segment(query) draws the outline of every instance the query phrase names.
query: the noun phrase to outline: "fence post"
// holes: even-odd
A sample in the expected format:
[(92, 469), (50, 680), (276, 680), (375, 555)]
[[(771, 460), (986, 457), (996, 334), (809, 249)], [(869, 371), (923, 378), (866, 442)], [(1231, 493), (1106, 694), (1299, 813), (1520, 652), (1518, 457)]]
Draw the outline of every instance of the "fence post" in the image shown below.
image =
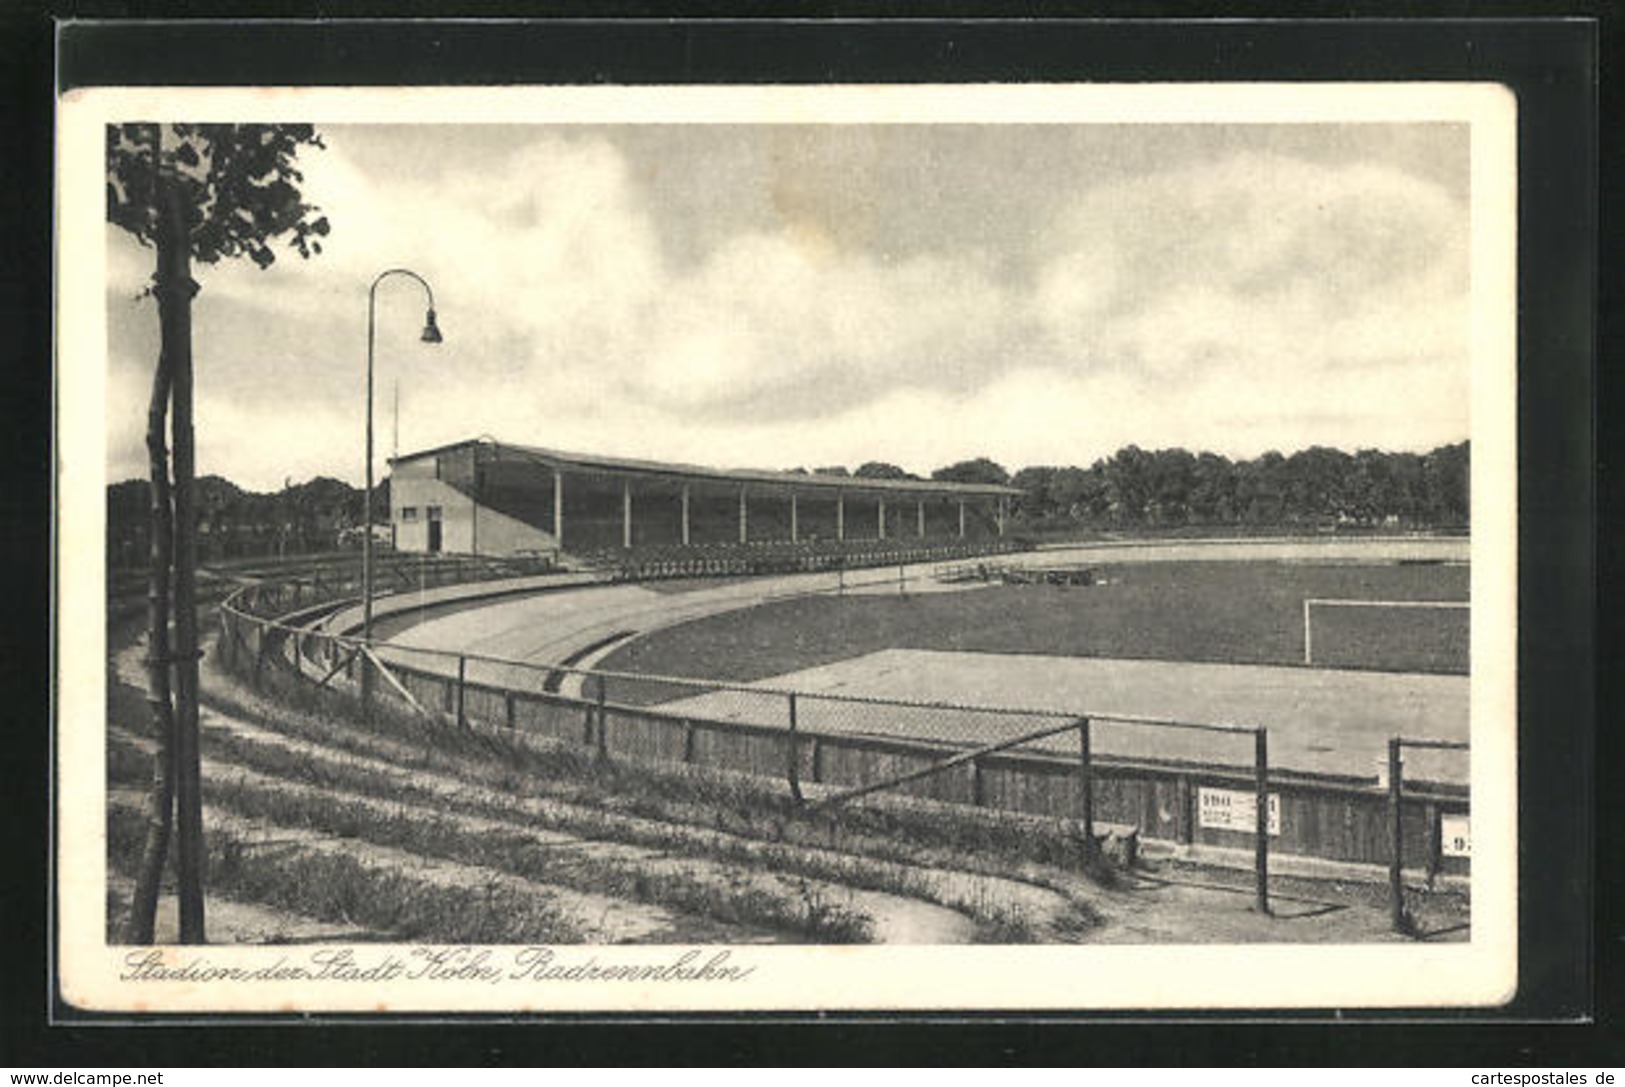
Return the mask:
[(269, 627), (267, 623), (261, 623), (258, 632), (256, 655), (253, 673), (253, 684), (256, 689), (261, 685), (261, 674), (269, 640)]
[(1270, 911), (1268, 884), (1268, 867), (1269, 853), (1268, 836), (1269, 822), (1268, 787), (1268, 759), (1267, 728), (1255, 728), (1255, 853), (1256, 907), (1259, 913), (1268, 915)]
[(1083, 843), (1086, 856), (1093, 858), (1095, 854), (1095, 790), (1094, 771), (1089, 754), (1089, 718), (1081, 716), (1078, 720), (1078, 798), (1079, 816), (1083, 822)]
[(504, 691), (504, 720), (506, 729), (512, 732), (516, 727), (516, 699), (513, 691)]
[(1424, 818), (1427, 829), (1427, 874), (1429, 891), (1433, 888), (1434, 882), (1441, 871), (1443, 863), (1442, 850), (1442, 831), (1439, 807), (1435, 802), (1429, 801), (1424, 805)]
[(822, 783), (824, 778), (823, 767), (823, 746), (821, 737), (816, 734), (812, 737), (811, 768), (812, 780), (816, 783)]
[(899, 595), (906, 595), (906, 587), (905, 572), (906, 568), (903, 564), (899, 564), (898, 573)]
[(694, 762), (695, 746), (695, 728), (692, 720), (684, 719), (684, 731), (683, 762), (686, 764)]
[(1194, 841), (1193, 790), (1190, 774), (1182, 773), (1176, 779), (1177, 800), (1176, 823), (1176, 841), (1186, 846)]
[(788, 693), (787, 775), (792, 797), (796, 803), (803, 803), (804, 799), (799, 779), (799, 745), (797, 733), (797, 695), (793, 691)]
[(1388, 825), (1390, 841), (1389, 883), (1391, 922), (1394, 932), (1407, 932), (1402, 879), (1402, 740), (1396, 736), (1388, 741)]
[(582, 673), (582, 698), (585, 705), (583, 720), (582, 745), (590, 745), (593, 741), (593, 724), (597, 701), (586, 702), (588, 695), (588, 684), (596, 677), (590, 674)]
[(459, 654), (455, 703), (457, 726), (465, 731), (468, 727), (468, 720), (466, 712), (466, 656)]
[(351, 658), (359, 672), (360, 697), (363, 721), (371, 722), (373, 710), (375, 676), (366, 653), (358, 652)]
[(597, 754), (600, 759), (607, 759), (607, 678), (599, 673), (597, 689), (597, 725), (596, 742)]
[(985, 805), (985, 784), (982, 760), (974, 757), (971, 761), (971, 782), (972, 804), (979, 807)]

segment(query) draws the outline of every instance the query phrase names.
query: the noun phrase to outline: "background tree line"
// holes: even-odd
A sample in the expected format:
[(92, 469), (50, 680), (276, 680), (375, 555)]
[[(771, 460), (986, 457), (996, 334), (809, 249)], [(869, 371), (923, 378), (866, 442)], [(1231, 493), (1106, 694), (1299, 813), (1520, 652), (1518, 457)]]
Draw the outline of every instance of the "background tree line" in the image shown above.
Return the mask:
[[(248, 491), (217, 475), (197, 479), (196, 536), (200, 561), (211, 562), (239, 558), (321, 552), (360, 542), (353, 531), (363, 523), (364, 491), (329, 477), (317, 477), (305, 483), (288, 483), (280, 490), (262, 494)], [(135, 567), (144, 562), (148, 550), (150, 482), (137, 478), (107, 487), (107, 554), (113, 568)], [(389, 518), (387, 479), (374, 490), (374, 523), (385, 524)]]
[(1461, 442), (1420, 454), (1363, 449), (1352, 454), (1319, 445), (1285, 456), (1274, 450), (1244, 461), (1177, 448), (1147, 451), (1131, 444), (1087, 467), (1025, 467), (1010, 477), (986, 458), (938, 469), (933, 479), (1007, 483), (1025, 492), (1013, 503), (1016, 522), (1032, 528), (1073, 524), (1095, 527), (1260, 526), (1342, 526), (1465, 529), (1469, 521), (1469, 443)]
[[(1176, 448), (1149, 451), (1131, 444), (1087, 467), (1030, 466), (1013, 473), (984, 456), (933, 470), (932, 480), (1010, 485), (1025, 492), (1014, 500), (1012, 512), (1018, 525), (1037, 531), (1072, 527), (1163, 528), (1186, 526), (1348, 526), (1465, 529), (1469, 521), (1469, 443), (1464, 441), (1421, 454), (1363, 449), (1352, 454), (1319, 445), (1285, 456), (1273, 450), (1246, 461)], [(893, 464), (869, 461), (850, 473), (843, 467), (815, 468), (813, 474), (889, 479), (919, 479)]]

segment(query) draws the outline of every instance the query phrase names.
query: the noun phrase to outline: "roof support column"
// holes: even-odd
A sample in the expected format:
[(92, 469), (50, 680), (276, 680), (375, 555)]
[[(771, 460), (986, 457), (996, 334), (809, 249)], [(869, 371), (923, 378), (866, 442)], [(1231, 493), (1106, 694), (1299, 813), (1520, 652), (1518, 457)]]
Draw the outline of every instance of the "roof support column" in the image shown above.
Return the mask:
[(879, 539), (884, 540), (886, 537), (886, 506), (884, 496), (879, 496), (877, 500), (878, 520), (878, 531)]
[(623, 548), (630, 549), (632, 545), (632, 498), (629, 478), (623, 478), (622, 499), (622, 528)]
[(739, 493), (738, 540), (740, 544), (745, 544), (748, 540), (747, 488), (741, 484)]
[(845, 537), (844, 496), (844, 492), (837, 492), (836, 517), (836, 532), (837, 540), (844, 541)]
[(964, 539), (966, 532), (966, 506), (965, 502), (962, 498), (958, 504), (958, 534), (959, 538)]
[(923, 539), (926, 533), (925, 504), (922, 498), (917, 501), (917, 536)]
[(797, 542), (799, 538), (798, 527), (798, 505), (797, 496), (793, 491), (790, 495), (790, 533), (792, 542)]
[(555, 469), (553, 473), (553, 534), (555, 538), (555, 546), (562, 549), (564, 545), (563, 516), (563, 491), (564, 479), (562, 471)]
[(1008, 516), (1008, 500), (1006, 496), (1001, 495), (998, 500), (997, 527), (998, 535), (1002, 537), (1005, 533), (1006, 523)]
[(690, 545), (690, 484), (684, 483), (681, 489), (681, 541), (684, 546)]

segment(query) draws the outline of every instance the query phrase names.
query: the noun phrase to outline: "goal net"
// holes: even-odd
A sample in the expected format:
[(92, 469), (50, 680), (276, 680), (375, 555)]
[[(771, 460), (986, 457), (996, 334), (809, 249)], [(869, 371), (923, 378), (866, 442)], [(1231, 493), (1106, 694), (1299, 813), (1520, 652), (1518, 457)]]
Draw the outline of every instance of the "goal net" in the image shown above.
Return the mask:
[(1470, 604), (1465, 601), (1437, 601), (1309, 598), (1303, 601), (1304, 664), (1327, 668), (1361, 668), (1391, 671), (1438, 672), (1467, 674), (1470, 655)]

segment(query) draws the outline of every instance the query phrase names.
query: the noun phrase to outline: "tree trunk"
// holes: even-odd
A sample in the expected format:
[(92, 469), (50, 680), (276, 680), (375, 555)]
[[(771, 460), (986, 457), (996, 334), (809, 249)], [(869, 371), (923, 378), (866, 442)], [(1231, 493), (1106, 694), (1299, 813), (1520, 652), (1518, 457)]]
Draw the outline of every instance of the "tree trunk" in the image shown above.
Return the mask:
[(198, 629), (195, 584), (196, 552), (196, 514), (194, 498), (193, 394), (190, 303), (197, 288), (190, 276), (190, 254), (182, 195), (177, 186), (165, 186), (162, 204), (162, 228), (158, 233), (160, 276), (158, 291), (163, 352), (170, 365), (173, 407), (174, 518), (175, 712), (177, 862), (180, 938), (182, 944), (205, 943), (198, 689)]
[(124, 939), (130, 944), (149, 945), (154, 939), (157, 901), (171, 833), (174, 802), (174, 714), (171, 700), (169, 648), (169, 587), (172, 526), (165, 426), (170, 389), (169, 366), (161, 350), (155, 372), (148, 415), (147, 444), (149, 454), (150, 522), (146, 680), (152, 732), (159, 746), (154, 758), (152, 784), (147, 815), (147, 831)]

